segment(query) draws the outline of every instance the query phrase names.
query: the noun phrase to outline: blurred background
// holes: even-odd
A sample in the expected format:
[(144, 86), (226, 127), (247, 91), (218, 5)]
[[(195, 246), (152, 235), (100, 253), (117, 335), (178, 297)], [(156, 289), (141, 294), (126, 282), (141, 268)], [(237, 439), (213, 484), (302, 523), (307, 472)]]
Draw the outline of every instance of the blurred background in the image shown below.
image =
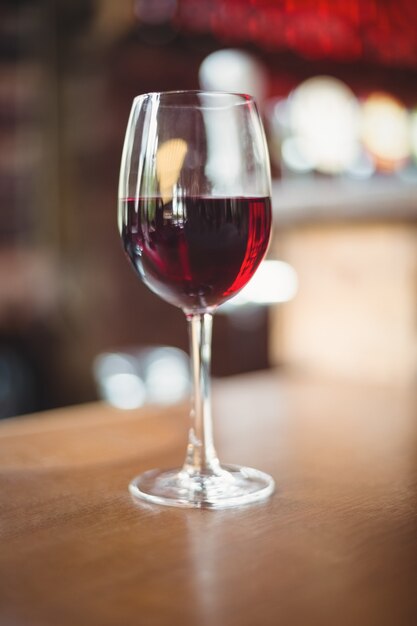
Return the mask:
[[(274, 230), (268, 259), (247, 293), (216, 314), (213, 351), (213, 375), (223, 376), (275, 366), (297, 372), (386, 385), (413, 385), (417, 379), (417, 4), (412, 0), (57, 0), (2, 0), (0, 7), (0, 417), (103, 398), (119, 405), (137, 406), (146, 401), (174, 401), (189, 389), (182, 351), (150, 352), (149, 346), (167, 346), (187, 351), (186, 327), (182, 312), (162, 302), (140, 283), (124, 258), (116, 225), (116, 202), (120, 157), (132, 97), (143, 92), (200, 88), (254, 93), (265, 122), (273, 175)], [(151, 382), (166, 372), (165, 397), (151, 396)]]

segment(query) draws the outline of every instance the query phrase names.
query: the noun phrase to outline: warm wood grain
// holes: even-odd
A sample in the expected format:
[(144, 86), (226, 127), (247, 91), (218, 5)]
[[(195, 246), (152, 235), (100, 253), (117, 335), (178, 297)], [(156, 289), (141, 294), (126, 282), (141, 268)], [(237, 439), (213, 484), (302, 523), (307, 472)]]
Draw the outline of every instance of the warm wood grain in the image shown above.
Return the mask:
[(417, 623), (417, 397), (413, 392), (356, 386), (344, 387), (329, 383), (278, 379), (277, 374), (262, 374), (221, 382), (215, 388), (218, 448), (224, 461), (251, 464), (273, 474), (279, 489), (269, 503), (236, 510), (200, 511), (134, 505), (126, 491), (128, 480), (137, 472), (154, 465), (169, 466), (181, 461), (185, 442), (186, 408), (123, 412), (96, 405), (57, 411), (46, 415), (6, 421), (0, 425), (0, 498), (1, 514), (0, 589), (0, 626), (144, 626), (180, 624), (184, 626), (410, 626)]

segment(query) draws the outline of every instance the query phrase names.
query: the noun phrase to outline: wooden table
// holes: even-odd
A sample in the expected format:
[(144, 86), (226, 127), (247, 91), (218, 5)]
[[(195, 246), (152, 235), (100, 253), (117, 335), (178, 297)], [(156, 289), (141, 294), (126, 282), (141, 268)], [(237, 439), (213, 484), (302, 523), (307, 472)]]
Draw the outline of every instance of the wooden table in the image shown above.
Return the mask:
[(329, 382), (283, 378), (272, 372), (216, 382), (214, 393), (218, 450), (223, 461), (246, 463), (274, 474), (279, 489), (269, 502), (245, 508), (219, 511), (186, 510), (134, 504), (126, 489), (132, 475), (153, 466), (171, 466), (182, 461), (187, 425), (187, 407), (122, 412), (97, 403), (30, 417), (7, 420), (0, 424), (1, 516), (0, 587), (0, 626), (260, 626), (411, 626), (417, 623), (417, 393), (398, 390), (344, 385)]

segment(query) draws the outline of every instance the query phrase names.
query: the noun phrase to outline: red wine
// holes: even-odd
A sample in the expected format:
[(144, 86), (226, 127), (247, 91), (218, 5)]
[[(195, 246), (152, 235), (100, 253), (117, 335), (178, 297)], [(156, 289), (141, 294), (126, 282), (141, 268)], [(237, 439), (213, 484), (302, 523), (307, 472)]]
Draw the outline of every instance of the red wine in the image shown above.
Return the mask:
[(243, 287), (253, 275), (267, 250), (271, 227), (271, 203), (268, 197), (257, 198), (235, 197), (217, 198), (195, 197), (181, 197), (165, 202), (159, 197), (131, 198), (121, 200), (122, 238), (126, 252), (135, 269), (147, 286), (165, 300), (187, 311), (201, 311), (219, 304), (231, 297)]

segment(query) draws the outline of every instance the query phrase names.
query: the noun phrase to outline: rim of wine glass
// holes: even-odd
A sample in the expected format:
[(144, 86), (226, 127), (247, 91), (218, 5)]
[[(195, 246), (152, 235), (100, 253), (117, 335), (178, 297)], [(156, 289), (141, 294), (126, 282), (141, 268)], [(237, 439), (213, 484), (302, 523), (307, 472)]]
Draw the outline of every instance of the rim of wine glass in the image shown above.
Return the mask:
[[(252, 95), (244, 93), (223, 91), (219, 90), (197, 90), (175, 90), (146, 92), (146, 93), (137, 95), (133, 100), (133, 104), (148, 97), (157, 96), (190, 96), (194, 95), (221, 97), (222, 96), (233, 96), (241, 100), (223, 106), (213, 107), (215, 108), (222, 109), (251, 104), (257, 105), (255, 99)], [(200, 108), (207, 109), (212, 107), (205, 104), (198, 104), (194, 102), (189, 104), (185, 103), (172, 103), (171, 106), (180, 106), (183, 108)], [(169, 103), (164, 103), (164, 106), (169, 106)]]

